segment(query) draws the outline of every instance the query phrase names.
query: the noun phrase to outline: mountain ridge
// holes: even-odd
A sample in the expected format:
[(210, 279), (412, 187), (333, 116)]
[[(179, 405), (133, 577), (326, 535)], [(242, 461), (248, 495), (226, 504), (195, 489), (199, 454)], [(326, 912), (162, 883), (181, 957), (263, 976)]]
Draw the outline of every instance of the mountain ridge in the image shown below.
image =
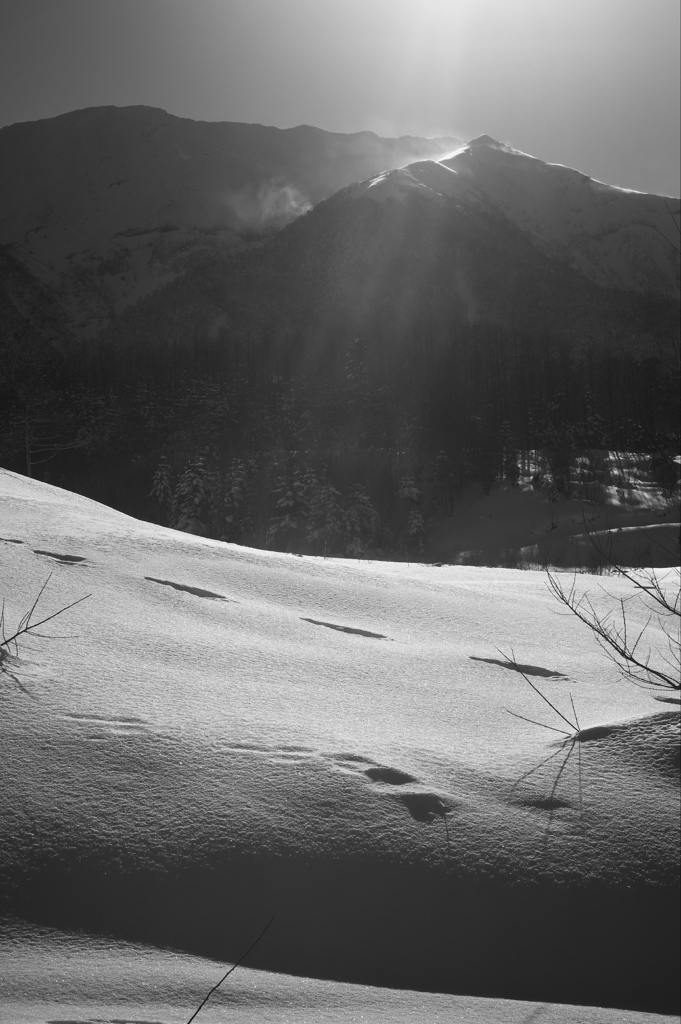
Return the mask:
[[(68, 312), (77, 334), (92, 335), (118, 311), (181, 272), (189, 254), (238, 244), (243, 233), (280, 227), (340, 187), (386, 166), (396, 166), (420, 155), (444, 153), (457, 140), (383, 139), (370, 134), (342, 135), (304, 126), (282, 129), (231, 122), (197, 122), (145, 106), (88, 108), (41, 121), (19, 123), (0, 130), (0, 242), (43, 283), (77, 300)], [(143, 229), (166, 235), (145, 240)]]
[(679, 293), (675, 214), (672, 197), (655, 196), (608, 185), (564, 165), (547, 163), (482, 135), (447, 158), (416, 162), (350, 187), (357, 194), (364, 191), (377, 201), (385, 191), (397, 196), (400, 187), (412, 190), (420, 185), (442, 197), (479, 206), (505, 217), (526, 233), (545, 254), (560, 259), (599, 284), (638, 292)]
[[(48, 290), (71, 340), (93, 338), (144, 297), (180, 278), (196, 264), (217, 261), (284, 227), (335, 194), (378, 200), (418, 191), (449, 211), (464, 207), (496, 221), (500, 239), (512, 224), (540, 254), (607, 289), (676, 298), (679, 290), (673, 200), (607, 186), (571, 168), (546, 163), (483, 134), (467, 143), (457, 139), (381, 138), (370, 131), (344, 135), (304, 125), (284, 129), (233, 122), (196, 122), (150, 106), (85, 108), (36, 122), (20, 122), (0, 130), (0, 243), (14, 263), (35, 279), (34, 292)], [(469, 268), (454, 270), (455, 289), (464, 294), (468, 320), (484, 315), (485, 303), (468, 282)], [(16, 323), (23, 303), (11, 279), (3, 278), (5, 304), (15, 308), (10, 319)]]

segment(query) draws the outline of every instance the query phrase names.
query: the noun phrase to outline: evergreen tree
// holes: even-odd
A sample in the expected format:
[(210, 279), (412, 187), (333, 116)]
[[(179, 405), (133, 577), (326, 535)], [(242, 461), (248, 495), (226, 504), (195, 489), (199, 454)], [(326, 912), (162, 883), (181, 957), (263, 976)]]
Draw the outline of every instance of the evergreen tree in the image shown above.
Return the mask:
[(173, 498), (172, 475), (170, 464), (165, 454), (162, 454), (157, 468), (154, 474), (150, 496), (155, 498), (161, 508), (166, 525), (170, 521), (173, 507)]
[(503, 478), (515, 489), (518, 485), (520, 476), (519, 459), (521, 454), (512, 434), (510, 423), (507, 419), (502, 425), (501, 432), (502, 468)]
[(409, 512), (405, 534), (405, 544), (409, 552), (416, 551), (417, 554), (422, 555), (424, 551), (424, 543), (425, 524), (419, 507), (414, 507)]
[(248, 506), (252, 480), (256, 469), (255, 461), (237, 458), (232, 461), (226, 481), (224, 505), (225, 515), (225, 539), (232, 540), (239, 540), (251, 528), (252, 522)]
[(202, 456), (191, 458), (182, 474), (174, 491), (172, 507), (172, 525), (176, 529), (195, 534), (205, 535), (207, 531), (208, 509), (208, 493), (204, 460)]
[(340, 503), (341, 493), (327, 480), (318, 481), (312, 473), (306, 485), (307, 513), (307, 538), (311, 543), (316, 553), (320, 553), (325, 555), (335, 553), (339, 550), (343, 529), (343, 511)]
[(378, 542), (381, 532), (381, 523), (379, 515), (372, 503), (365, 489), (360, 485), (356, 485), (351, 489), (344, 517), (345, 543), (345, 554), (351, 557), (361, 557)]
[(298, 550), (306, 535), (308, 512), (308, 501), (307, 494), (315, 476), (309, 470), (304, 479), (298, 467), (291, 467), (286, 475), (277, 476), (273, 492), (274, 502), (274, 513), (270, 518), (270, 523), (266, 536), (267, 546), (275, 546), (279, 549), (288, 550)]
[(413, 552), (422, 553), (425, 527), (421, 511), (418, 507), (418, 502), (421, 492), (416, 486), (413, 477), (403, 476), (397, 494), (400, 510), (399, 520), (400, 518), (402, 544), (405, 554), (409, 554)]
[(447, 453), (442, 449), (436, 454), (433, 473), (433, 496), (436, 506), (441, 509), (448, 515), (452, 515), (454, 498), (454, 474), (451, 461)]

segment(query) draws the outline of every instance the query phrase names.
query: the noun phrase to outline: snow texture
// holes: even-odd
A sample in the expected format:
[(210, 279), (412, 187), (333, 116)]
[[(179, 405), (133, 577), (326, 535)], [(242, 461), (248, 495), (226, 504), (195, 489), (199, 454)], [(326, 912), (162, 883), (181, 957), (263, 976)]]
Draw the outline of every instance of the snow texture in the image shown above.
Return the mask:
[[(510, 570), (328, 560), (237, 547), (144, 523), (55, 487), (0, 470), (0, 550), (6, 625), (15, 626), (50, 575), (40, 607), (46, 615), (87, 594), (92, 596), (44, 628), (61, 639), (26, 638), (4, 662), (0, 683), (3, 784), (0, 790), (0, 875), (6, 915), (66, 932), (83, 931), (227, 962), (237, 959), (273, 912), (276, 921), (248, 960), (251, 966), (311, 978), (493, 998), (675, 1012), (677, 1004), (678, 713), (621, 680), (581, 625), (550, 597), (543, 574)], [(374, 999), (369, 989), (351, 990), (341, 1016), (277, 1016), (292, 1020), (416, 1020), (413, 997), (384, 993), (373, 1017), (352, 1001)], [(340, 999), (341, 988), (291, 981), (262, 983), (251, 973), (240, 982), (243, 1000), (277, 998)], [(584, 735), (564, 737), (512, 716), (510, 712), (565, 728), (504, 658), (513, 651), (527, 673), (568, 717), (573, 699)], [(491, 1002), (481, 1012), (424, 995), (422, 1020), (515, 1020)], [(149, 953), (164, 1002), (174, 1002), (172, 969)], [(112, 982), (125, 976), (132, 946), (116, 946)], [(594, 576), (579, 578), (598, 608), (609, 605)], [(14, 965), (4, 995), (10, 1002), (23, 983)], [(519, 1011), (518, 1020), (571, 1020), (542, 1012)], [(614, 597), (628, 595), (626, 580), (607, 580)], [(26, 955), (39, 947), (7, 928)], [(632, 621), (644, 622), (645, 611), (633, 602)], [(584, 1008), (574, 1020), (629, 1019), (588, 1016)], [(206, 964), (197, 960), (193, 994)], [(37, 978), (33, 997), (46, 998)]]

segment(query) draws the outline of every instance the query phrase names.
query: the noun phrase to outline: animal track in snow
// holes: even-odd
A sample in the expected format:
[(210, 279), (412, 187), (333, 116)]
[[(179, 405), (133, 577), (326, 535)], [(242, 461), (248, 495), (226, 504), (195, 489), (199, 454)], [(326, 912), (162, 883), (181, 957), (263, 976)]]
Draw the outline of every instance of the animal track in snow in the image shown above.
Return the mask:
[(351, 753), (343, 754), (333, 755), (332, 759), (340, 763), (347, 762), (354, 767), (358, 763), (376, 764), (371, 759), (365, 756)]
[(548, 678), (565, 679), (570, 678), (562, 673), (537, 666), (515, 663), (498, 659), (473, 656), (469, 656), (469, 660), (479, 661), (500, 666), (501, 667), (526, 674)]
[(32, 549), (36, 554), (49, 557), (61, 563), (68, 564), (74, 564), (82, 562), (86, 560), (84, 556), (80, 556), (67, 554), (62, 554), (40, 549)]
[(144, 578), (149, 581), (162, 585), (167, 586), (179, 591), (183, 591), (199, 597), (215, 600), (231, 601), (223, 595), (193, 586), (179, 584), (172, 581), (164, 580), (152, 577), (145, 576)]
[(437, 817), (443, 817), (452, 811), (452, 807), (447, 804), (441, 797), (434, 793), (428, 792), (410, 792), (399, 794), (399, 799), (404, 803), (412, 817), (417, 821), (430, 822)]
[(593, 726), (579, 730), (574, 739), (580, 743), (606, 738), (613, 732), (613, 728), (609, 726)]
[(114, 736), (134, 736), (146, 731), (147, 723), (142, 719), (134, 717), (104, 716), (89, 714), (66, 713), (65, 718), (83, 726), (99, 730), (90, 732), (87, 736), (87, 740), (104, 740)]
[(413, 776), (396, 768), (380, 766), (377, 766), (365, 769), (364, 773), (373, 781), (381, 782), (393, 785), (401, 785), (419, 781)]
[(387, 636), (358, 628), (340, 625), (305, 617), (301, 617), (301, 621), (309, 622), (309, 623), (322, 626), (342, 632), (360, 635), (372, 638), (383, 639), (388, 639)]
[(438, 817), (443, 817), (453, 811), (453, 805), (442, 796), (423, 787), (419, 779), (406, 771), (387, 765), (379, 764), (367, 756), (353, 753), (328, 754), (310, 747), (293, 744), (285, 744), (278, 746), (243, 742), (231, 742), (219, 748), (224, 751), (244, 755), (264, 756), (272, 764), (290, 765), (315, 760), (329, 763), (333, 769), (374, 787), (383, 795), (401, 801), (415, 821), (431, 822)]
[(522, 806), (531, 807), (552, 812), (558, 809), (572, 807), (573, 805), (571, 801), (555, 796), (540, 796), (524, 798), (518, 801)]
[(104, 717), (96, 714), (76, 713), (67, 712), (64, 716), (76, 721), (88, 722), (92, 721), (102, 723), (110, 723), (123, 724), (137, 726), (144, 726), (147, 724), (145, 720), (137, 717), (130, 717), (112, 716)]
[(220, 747), (220, 750), (241, 754), (261, 755), (267, 757), (272, 763), (291, 764), (318, 756), (318, 752), (312, 748), (298, 745), (267, 746), (263, 744), (233, 742)]
[(423, 822), (431, 822), (437, 817), (443, 817), (454, 809), (439, 794), (420, 788), (402, 788), (408, 786), (412, 787), (421, 785), (418, 778), (400, 769), (375, 763), (369, 758), (360, 755), (342, 754), (328, 758), (335, 762), (339, 770), (348, 774), (363, 775), (383, 793), (401, 801), (415, 820)]
[(148, 1021), (137, 1018), (111, 1018), (107, 1019), (101, 1018), (87, 1018), (72, 1019), (55, 1019), (46, 1021), (46, 1024), (163, 1024), (163, 1022), (157, 1021)]

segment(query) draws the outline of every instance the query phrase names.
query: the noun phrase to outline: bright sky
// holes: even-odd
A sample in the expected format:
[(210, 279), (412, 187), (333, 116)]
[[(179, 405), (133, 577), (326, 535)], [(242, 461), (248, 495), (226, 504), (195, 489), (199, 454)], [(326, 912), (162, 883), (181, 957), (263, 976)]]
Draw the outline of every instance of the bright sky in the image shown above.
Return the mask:
[(256, 122), (283, 127), (305, 123), (342, 133), (368, 129), (381, 134), (454, 135), (467, 138), (486, 133), (545, 160), (568, 164), (611, 184), (679, 196), (679, 66), (680, 6), (678, 0), (183, 0), (0, 0), (0, 124), (47, 117), (85, 106), (147, 104), (193, 119)]

